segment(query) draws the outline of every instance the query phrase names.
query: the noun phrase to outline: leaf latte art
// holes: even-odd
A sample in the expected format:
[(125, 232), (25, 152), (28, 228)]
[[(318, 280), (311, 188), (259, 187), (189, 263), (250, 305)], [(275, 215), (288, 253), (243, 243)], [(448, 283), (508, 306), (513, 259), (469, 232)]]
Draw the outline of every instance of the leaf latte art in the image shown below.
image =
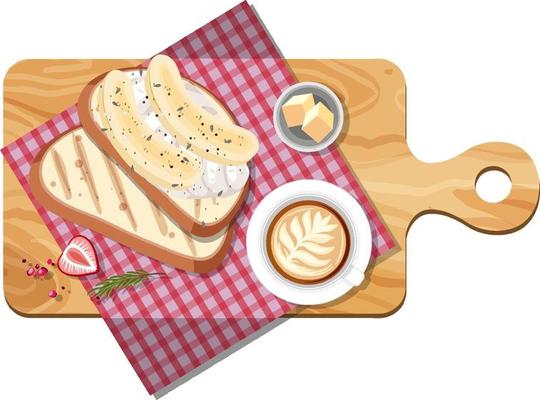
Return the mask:
[(340, 217), (326, 206), (318, 202), (308, 201), (294, 204), (281, 212), (275, 219), (269, 233), (269, 252), (274, 263), (279, 272), (292, 280), (309, 283), (320, 281), (329, 277), (339, 269), (343, 263), (348, 247), (348, 237), (346, 229)]

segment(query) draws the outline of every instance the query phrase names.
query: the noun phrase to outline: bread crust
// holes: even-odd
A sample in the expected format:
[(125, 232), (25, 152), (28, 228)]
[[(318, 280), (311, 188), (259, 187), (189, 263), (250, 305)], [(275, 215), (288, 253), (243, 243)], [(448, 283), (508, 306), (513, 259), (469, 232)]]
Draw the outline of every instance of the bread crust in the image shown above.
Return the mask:
[[(156, 205), (165, 212), (168, 216), (185, 230), (196, 236), (207, 237), (215, 235), (231, 223), (236, 216), (247, 195), (249, 188), (249, 178), (244, 186), (234, 205), (226, 216), (217, 222), (205, 223), (201, 223), (193, 218), (180, 207), (166, 194), (161, 190), (149, 182), (128, 165), (101, 130), (92, 117), (91, 106), (91, 100), (94, 89), (98, 86), (107, 73), (98, 76), (88, 83), (83, 89), (79, 97), (77, 105), (81, 124), (84, 129), (99, 148), (107, 155), (115, 161), (118, 165)], [(206, 94), (215, 98), (212, 94), (193, 81), (188, 81), (203, 90)], [(131, 71), (135, 68), (128, 68), (123, 71)], [(232, 120), (235, 119), (228, 113)]]
[(29, 178), (32, 192), (36, 198), (44, 207), (68, 220), (94, 230), (139, 252), (178, 269), (199, 273), (206, 273), (218, 267), (226, 256), (232, 239), (232, 229), (228, 228), (221, 246), (212, 254), (203, 258), (196, 258), (183, 254), (177, 253), (169, 249), (136, 236), (113, 224), (109, 223), (59, 201), (50, 194), (41, 178), (41, 167), (43, 158), (49, 149), (64, 136), (69, 134), (73, 131), (69, 131), (50, 142), (46, 147), (42, 149), (32, 162)]

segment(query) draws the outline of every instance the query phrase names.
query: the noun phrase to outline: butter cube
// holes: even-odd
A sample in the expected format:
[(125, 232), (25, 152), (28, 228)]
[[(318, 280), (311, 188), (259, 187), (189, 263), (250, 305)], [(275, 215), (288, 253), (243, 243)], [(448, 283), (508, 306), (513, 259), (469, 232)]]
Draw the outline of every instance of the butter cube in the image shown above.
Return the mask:
[(302, 125), (302, 130), (314, 140), (318, 143), (324, 139), (333, 128), (334, 116), (332, 112), (321, 102), (319, 102), (307, 112)]
[(292, 127), (302, 125), (307, 111), (314, 106), (314, 98), (312, 94), (308, 93), (309, 94), (298, 95), (294, 96), (287, 101), (282, 107), (282, 111), (286, 122), (288, 127)]

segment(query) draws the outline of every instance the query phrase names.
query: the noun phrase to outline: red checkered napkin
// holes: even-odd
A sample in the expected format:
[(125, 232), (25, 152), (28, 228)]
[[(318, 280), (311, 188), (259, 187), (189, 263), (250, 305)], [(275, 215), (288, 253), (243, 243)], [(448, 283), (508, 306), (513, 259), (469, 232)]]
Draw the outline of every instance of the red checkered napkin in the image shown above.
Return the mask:
[(249, 219), (260, 200), (272, 190), (286, 182), (307, 178), (322, 179), (336, 184), (354, 195), (363, 206), (369, 217), (373, 234), (373, 257), (378, 257), (394, 247), (394, 242), (371, 204), (337, 150), (333, 147), (319, 154), (300, 154), (284, 145), (274, 131), (272, 120), (273, 106), (281, 92), (295, 81), (257, 16), (248, 4), (243, 2), (164, 51), (169, 56), (176, 58), (182, 74), (206, 87), (228, 107), (242, 126), (256, 133), (261, 143), (260, 150), (254, 161), (254, 180), (247, 200), (234, 225), (235, 236), (228, 254), (221, 267), (209, 274), (195, 275), (173, 269), (88, 229), (69, 222), (43, 208), (35, 199), (30, 189), (28, 179), (30, 164), (40, 149), (54, 138), (79, 125), (79, 119), (74, 106), (4, 148), (2, 152), (44, 221), (61, 247), (65, 246), (72, 236), (82, 234), (90, 238), (95, 245), (103, 268), (99, 274), (80, 279), (87, 290), (108, 276), (136, 269), (167, 273), (167, 278), (154, 278), (139, 287), (124, 291), (95, 304), (148, 391), (154, 393), (195, 369), (293, 308), (294, 306), (275, 297), (258, 282), (248, 263), (245, 245), (245, 237)]

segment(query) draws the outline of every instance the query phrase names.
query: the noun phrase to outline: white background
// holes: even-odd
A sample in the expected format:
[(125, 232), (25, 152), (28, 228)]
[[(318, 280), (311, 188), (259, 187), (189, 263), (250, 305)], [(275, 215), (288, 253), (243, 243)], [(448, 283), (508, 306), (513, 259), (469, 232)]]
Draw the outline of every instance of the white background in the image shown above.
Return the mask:
[[(506, 236), (485, 236), (442, 216), (425, 216), (416, 222), (408, 236), (408, 297), (401, 311), (386, 319), (292, 319), (169, 394), (168, 398), (293, 398), (297, 396), (314, 399), (351, 397), (373, 399), (406, 398), (424, 399), (469, 398), (539, 398), (540, 339), (540, 267), (538, 251), (540, 220), (538, 215), (522, 231)], [(490, 2), (450, 2), (446, 5), (415, 1), (352, 2), (312, 1), (252, 1), (287, 58), (387, 58), (398, 64), (406, 76), (408, 93), (408, 141), (416, 157), (432, 162), (450, 158), (476, 144), (496, 140), (512, 142), (526, 149), (540, 166), (540, 66), (538, 10), (529, 3), (513, 1), (511, 8)], [(2, 2), (0, 30), (1, 73), (20, 58), (146, 58), (233, 6), (237, 1), (212, 2), (199, 0), (186, 3), (157, 1), (129, 2), (95, 0), (78, 4), (74, 1)], [(0, 397), (47, 399), (144, 399), (148, 396), (105, 324), (99, 319), (25, 319), (16, 315), (0, 302)]]

